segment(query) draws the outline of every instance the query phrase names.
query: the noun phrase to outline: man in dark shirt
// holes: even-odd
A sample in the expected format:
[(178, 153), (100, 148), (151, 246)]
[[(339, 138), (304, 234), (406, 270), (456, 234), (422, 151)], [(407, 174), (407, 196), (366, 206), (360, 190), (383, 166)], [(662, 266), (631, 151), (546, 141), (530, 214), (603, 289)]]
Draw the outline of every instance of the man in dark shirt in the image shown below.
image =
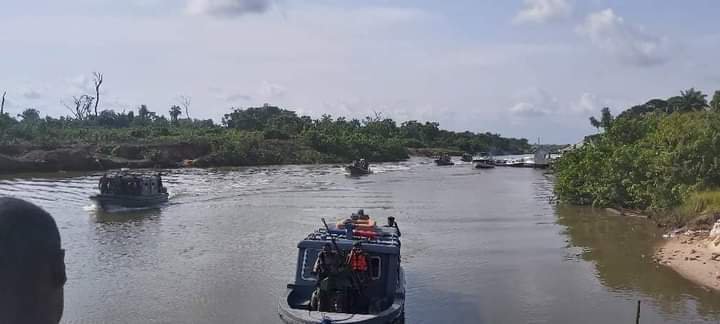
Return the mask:
[(0, 197), (0, 324), (22, 324), (26, 323), (41, 324), (59, 323), (63, 310), (63, 287), (66, 281), (64, 257), (59, 231), (53, 218), (46, 212), (33, 204), (17, 199)]

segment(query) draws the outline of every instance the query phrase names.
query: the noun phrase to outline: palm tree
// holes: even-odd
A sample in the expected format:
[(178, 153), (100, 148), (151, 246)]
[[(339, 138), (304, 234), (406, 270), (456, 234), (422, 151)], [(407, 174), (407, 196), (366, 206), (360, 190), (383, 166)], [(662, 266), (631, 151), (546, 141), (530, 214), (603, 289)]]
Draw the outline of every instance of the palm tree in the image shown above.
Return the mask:
[(693, 87), (685, 91), (681, 91), (681, 95), (680, 98), (682, 99), (679, 103), (680, 105), (679, 110), (683, 112), (704, 110), (708, 106), (706, 98), (708, 96), (699, 91), (695, 90)]
[(171, 117), (171, 121), (176, 124), (178, 120), (178, 116), (182, 114), (182, 108), (176, 105), (172, 105), (174, 106), (171, 106), (169, 113)]
[(589, 118), (591, 125), (599, 130), (601, 128), (605, 130), (609, 129), (613, 122), (615, 118), (611, 115), (610, 108), (606, 107), (604, 107), (601, 111), (601, 119), (599, 120), (593, 116)]
[(143, 104), (139, 107), (138, 112), (138, 116), (142, 121), (149, 119), (150, 112), (149, 111), (149, 110), (145, 104)]

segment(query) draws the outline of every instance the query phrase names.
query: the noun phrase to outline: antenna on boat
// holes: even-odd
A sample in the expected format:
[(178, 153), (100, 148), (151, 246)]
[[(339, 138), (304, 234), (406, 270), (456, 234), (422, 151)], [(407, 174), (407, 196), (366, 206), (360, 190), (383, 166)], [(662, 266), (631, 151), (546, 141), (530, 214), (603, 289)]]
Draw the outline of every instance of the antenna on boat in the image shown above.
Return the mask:
[(321, 218), (322, 222), (324, 225), (331, 240), (335, 249), (339, 255), (342, 255), (342, 253), (337, 244), (335, 240), (335, 239), (330, 232), (330, 229), (324, 218)]

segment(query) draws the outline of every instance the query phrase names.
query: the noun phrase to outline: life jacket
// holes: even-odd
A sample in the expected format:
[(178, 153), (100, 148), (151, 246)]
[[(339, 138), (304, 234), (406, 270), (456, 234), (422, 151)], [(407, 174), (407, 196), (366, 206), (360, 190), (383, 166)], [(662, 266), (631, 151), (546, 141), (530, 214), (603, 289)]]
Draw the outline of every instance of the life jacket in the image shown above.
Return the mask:
[(359, 271), (364, 272), (368, 270), (367, 258), (364, 252), (360, 250), (353, 249), (350, 253), (347, 258), (347, 263), (352, 271)]

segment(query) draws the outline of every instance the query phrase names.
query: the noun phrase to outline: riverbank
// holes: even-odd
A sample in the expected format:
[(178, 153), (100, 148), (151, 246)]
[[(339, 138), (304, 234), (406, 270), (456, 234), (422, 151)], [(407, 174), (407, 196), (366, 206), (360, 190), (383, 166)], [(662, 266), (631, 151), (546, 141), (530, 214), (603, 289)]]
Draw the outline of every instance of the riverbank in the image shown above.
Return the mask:
[[(0, 146), (0, 174), (7, 174), (23, 172), (88, 171), (95, 171), (122, 168), (168, 168), (191, 167), (247, 166), (260, 165), (285, 164), (346, 163), (355, 158), (321, 152), (297, 140), (260, 139), (247, 143), (230, 143), (232, 148), (202, 141), (188, 142), (140, 144), (80, 144), (56, 146), (24, 145), (8, 145)], [(373, 162), (391, 162), (405, 160), (410, 156), (403, 150), (396, 150), (377, 155), (373, 158), (367, 158)]]
[(668, 267), (687, 279), (699, 285), (710, 288), (716, 291), (720, 292), (720, 236), (710, 237), (708, 231), (689, 231), (672, 235), (659, 245), (655, 254), (654, 259), (657, 263)]

